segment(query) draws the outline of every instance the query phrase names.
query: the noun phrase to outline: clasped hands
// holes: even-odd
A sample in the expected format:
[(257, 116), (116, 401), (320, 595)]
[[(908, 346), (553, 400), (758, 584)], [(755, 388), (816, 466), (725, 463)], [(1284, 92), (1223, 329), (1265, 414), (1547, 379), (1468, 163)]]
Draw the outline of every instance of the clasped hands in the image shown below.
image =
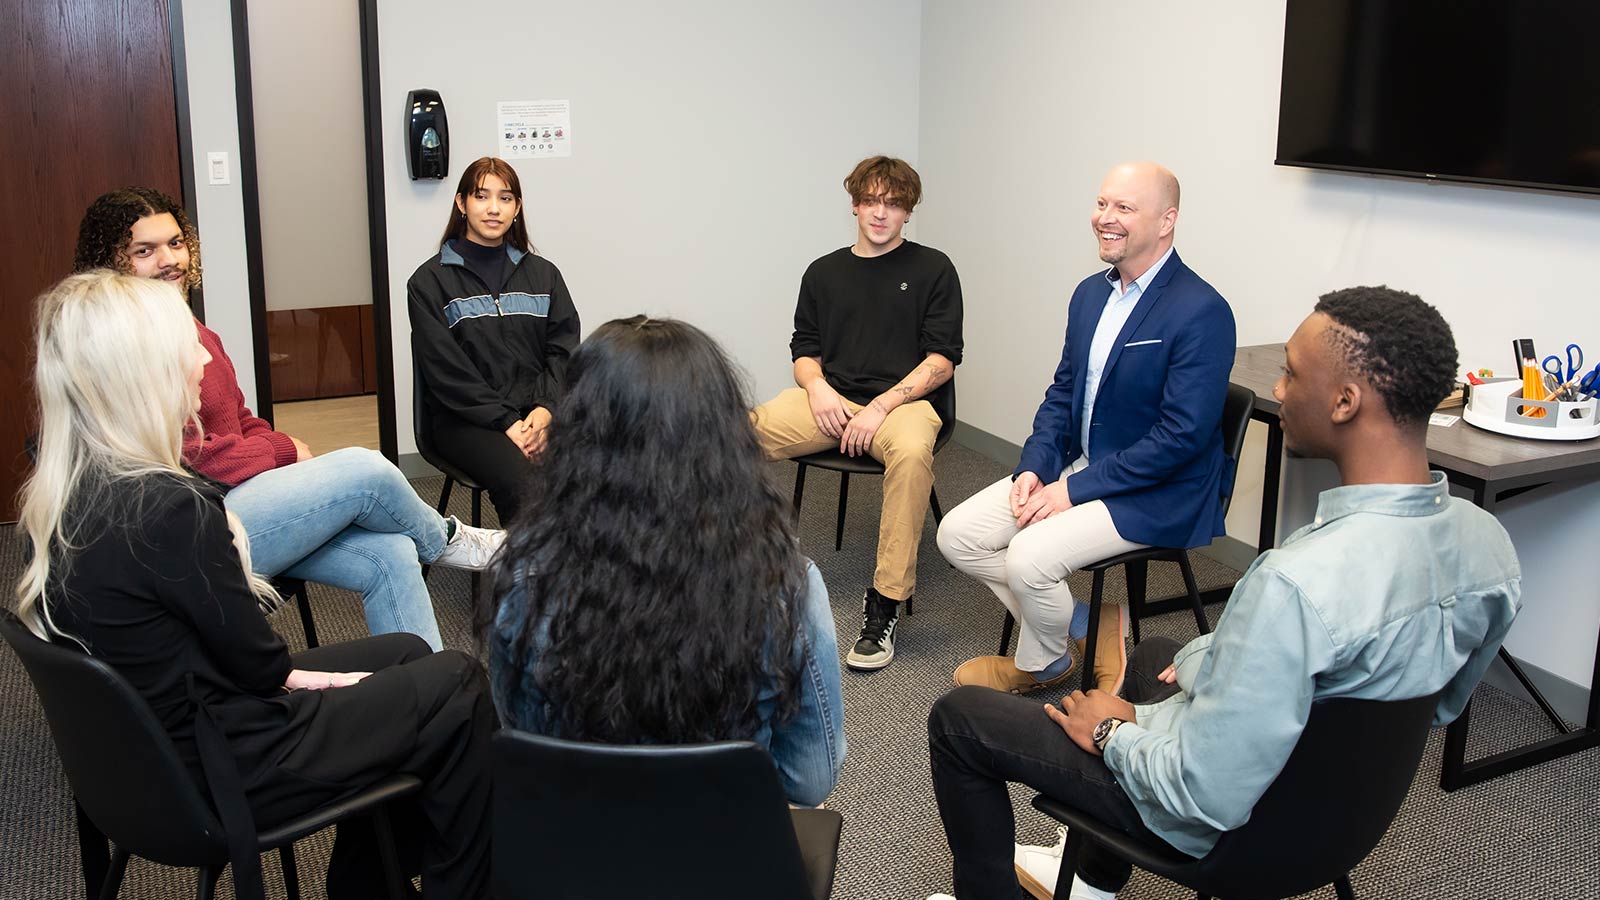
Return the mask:
[(524, 418), (512, 423), (505, 432), (507, 436), (525, 456), (531, 458), (543, 449), (546, 440), (547, 428), (552, 418), (550, 411), (543, 407), (536, 407)]
[(1042, 486), (1037, 475), (1032, 472), (1024, 472), (1015, 479), (1009, 497), (1011, 513), (1019, 530), (1039, 521), (1043, 521), (1069, 509), (1072, 505), (1065, 477), (1047, 486)]
[(818, 378), (806, 389), (812, 414), (819, 429), (826, 435), (840, 440), (839, 452), (852, 457), (868, 454), (874, 437), (889, 412), (876, 400), (854, 412), (850, 410), (847, 402), (822, 379)]
[(285, 680), (284, 689), (289, 690), (321, 690), (354, 685), (372, 673), (366, 672), (329, 672), (293, 669)]

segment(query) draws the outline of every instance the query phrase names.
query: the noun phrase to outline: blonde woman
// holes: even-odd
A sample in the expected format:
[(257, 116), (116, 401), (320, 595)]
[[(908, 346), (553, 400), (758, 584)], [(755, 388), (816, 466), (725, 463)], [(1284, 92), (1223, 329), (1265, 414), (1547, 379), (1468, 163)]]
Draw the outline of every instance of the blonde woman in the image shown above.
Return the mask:
[[(257, 599), (270, 589), (250, 568), (248, 547), (217, 486), (182, 467), (182, 440), (198, 409), (199, 384), (209, 357), (173, 284), (100, 270), (70, 276), (39, 299), (35, 378), (42, 430), (37, 467), (22, 491), (22, 520), (34, 553), (17, 589), (18, 615), (39, 637), (75, 645), (115, 667), (149, 703), (200, 784), (242, 786), (245, 805), (227, 802), (237, 792), (213, 792), (232, 843), (232, 862), (241, 898), (262, 896), (255, 832), (399, 771), (425, 781), (418, 805), (427, 822), (396, 821), (423, 846), (421, 868), (427, 897), (479, 897), (487, 893), (488, 740), (495, 720), (478, 663), (457, 651), (434, 652), (415, 634), (388, 634), (292, 655), (257, 610)], [(333, 899), (381, 894), (382, 879), (368, 825), (342, 826), (329, 868), (327, 894)]]

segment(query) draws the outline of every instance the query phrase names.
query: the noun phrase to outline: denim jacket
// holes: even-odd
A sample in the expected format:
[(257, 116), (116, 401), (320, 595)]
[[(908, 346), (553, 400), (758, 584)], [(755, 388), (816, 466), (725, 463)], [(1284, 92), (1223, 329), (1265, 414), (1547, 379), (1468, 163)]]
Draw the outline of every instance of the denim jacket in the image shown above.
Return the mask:
[(1430, 485), (1353, 485), (1323, 492), (1314, 521), (1256, 560), (1236, 586), (1215, 631), (1187, 644), (1174, 658), (1179, 692), (1160, 703), (1136, 706), (1137, 721), (1120, 727), (1106, 746), (1105, 761), (1151, 831), (1196, 858), (1209, 852), (1222, 832), (1240, 827), (1293, 752), (1314, 701), (1331, 698), (1404, 699), (1442, 692), (1434, 721), (1443, 725), (1458, 716), (1507, 633), (1519, 608), (1520, 566), (1506, 532), (1493, 516), (1450, 494), (1443, 473), (1434, 472)]
[[(807, 561), (807, 587), (800, 610), (801, 622), (795, 653), (799, 667), (799, 705), (791, 719), (777, 724), (772, 721), (779, 699), (775, 684), (768, 687), (756, 698), (762, 726), (749, 739), (766, 748), (773, 759), (786, 794), (792, 803), (807, 806), (821, 805), (837, 783), (846, 751), (841, 678), (835, 629), (827, 591), (818, 569)], [(522, 595), (513, 594), (502, 601), (489, 649), (489, 675), (497, 707), (507, 725), (528, 731), (556, 736), (547, 702), (535, 684), (531, 670), (538, 660), (530, 660), (530, 671), (518, 672), (508, 665), (508, 647), (517, 630), (510, 623), (526, 613)], [(513, 678), (520, 678), (523, 702), (515, 708), (508, 708), (506, 699)], [(542, 644), (548, 634), (548, 620), (539, 625), (535, 640)]]

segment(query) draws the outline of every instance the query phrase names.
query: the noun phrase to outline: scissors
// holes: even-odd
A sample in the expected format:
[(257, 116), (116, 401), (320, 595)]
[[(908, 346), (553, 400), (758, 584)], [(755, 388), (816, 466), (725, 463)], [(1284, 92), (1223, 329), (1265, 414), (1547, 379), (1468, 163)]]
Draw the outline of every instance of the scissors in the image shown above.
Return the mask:
[(1574, 343), (1566, 346), (1566, 366), (1564, 376), (1561, 360), (1554, 355), (1547, 356), (1541, 361), (1541, 366), (1544, 371), (1554, 376), (1559, 384), (1563, 384), (1573, 381), (1584, 366), (1584, 355), (1580, 346)]
[(1579, 394), (1585, 397), (1590, 397), (1600, 394), (1600, 364), (1597, 364), (1594, 368), (1582, 377), (1577, 386)]

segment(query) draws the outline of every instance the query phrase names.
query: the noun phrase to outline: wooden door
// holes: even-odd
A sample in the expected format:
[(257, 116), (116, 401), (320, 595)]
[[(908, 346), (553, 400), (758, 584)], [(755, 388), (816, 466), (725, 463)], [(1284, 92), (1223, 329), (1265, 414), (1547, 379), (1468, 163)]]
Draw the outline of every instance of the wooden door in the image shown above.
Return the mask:
[(0, 244), (5, 258), (0, 265), (0, 425), (0, 521), (14, 521), (17, 515), (16, 493), (29, 468), (23, 443), (36, 429), (36, 403), (31, 382), (33, 301), (40, 292), (70, 271), (79, 222), (88, 204), (101, 193), (127, 185), (145, 185), (181, 198), (182, 184), (167, 0), (0, 0), (0, 159)]

